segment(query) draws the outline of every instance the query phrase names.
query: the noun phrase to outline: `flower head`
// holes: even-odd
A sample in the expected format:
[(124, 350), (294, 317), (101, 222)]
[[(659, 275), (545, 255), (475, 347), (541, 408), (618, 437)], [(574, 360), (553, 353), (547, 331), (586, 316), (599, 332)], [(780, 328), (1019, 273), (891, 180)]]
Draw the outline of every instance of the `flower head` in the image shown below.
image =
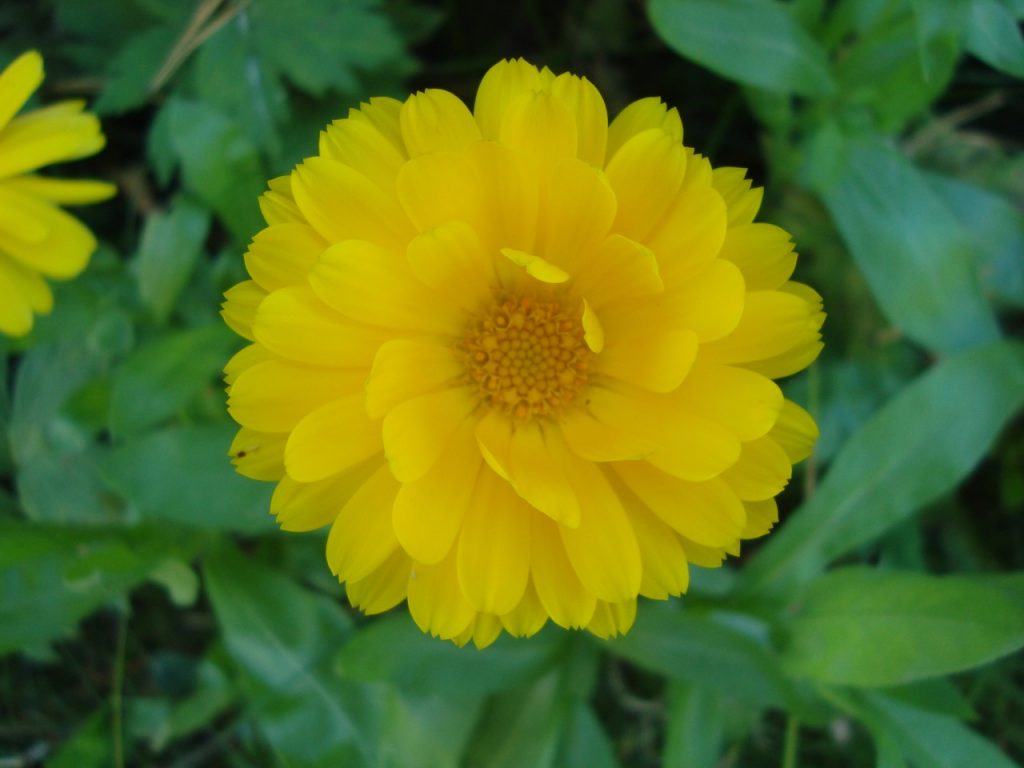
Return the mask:
[(109, 198), (117, 191), (113, 185), (100, 181), (58, 179), (36, 175), (35, 171), (46, 165), (90, 156), (101, 150), (105, 142), (96, 117), (84, 111), (83, 101), (65, 101), (19, 116), (14, 116), (43, 81), (43, 61), (38, 53), (32, 50), (20, 56), (0, 73), (0, 333), (18, 337), (31, 331), (34, 314), (50, 312), (54, 298), (45, 279), (71, 279), (83, 270), (97, 243), (92, 234), (83, 224), (57, 207), (61, 204), (88, 204)]
[(739, 168), (716, 169), (683, 144), (679, 114), (653, 98), (632, 103), (609, 124), (603, 100), (591, 82), (517, 61), (497, 63), (482, 79), (473, 113), (451, 93), (432, 89), (400, 101), (375, 98), (322, 132), (319, 153), (272, 183), (260, 202), (268, 226), (256, 236), (244, 258), (251, 278), (227, 292), (223, 317), (249, 344), (227, 366), (230, 412), (242, 426), (231, 450), (240, 473), (277, 483), (271, 509), (286, 531), (331, 526), (326, 557), (354, 605), (371, 614), (405, 601), (422, 631), (483, 647), (501, 633), (532, 635), (547, 621), (609, 637), (629, 629), (639, 595), (662, 599), (686, 591), (689, 564), (716, 567), (746, 539), (764, 535), (777, 519), (775, 498), (816, 439), (816, 425), (772, 380), (805, 368), (820, 351), (821, 300), (811, 288), (789, 281), (796, 259), (788, 233), (753, 221), (762, 197)]

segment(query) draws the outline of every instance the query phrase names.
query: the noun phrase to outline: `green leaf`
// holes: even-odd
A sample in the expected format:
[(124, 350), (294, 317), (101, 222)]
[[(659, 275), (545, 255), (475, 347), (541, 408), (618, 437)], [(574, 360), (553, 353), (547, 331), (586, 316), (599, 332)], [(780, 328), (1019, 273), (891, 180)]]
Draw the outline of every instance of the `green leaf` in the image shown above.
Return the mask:
[(103, 705), (76, 727), (70, 736), (45, 763), (49, 768), (106, 768), (113, 763), (113, 749), (108, 707)]
[(1024, 307), (1024, 215), (1005, 198), (966, 181), (929, 173), (925, 176), (963, 228), (985, 234), (974, 239), (972, 253), (985, 291), (997, 301), (1019, 309)]
[(250, 12), (253, 33), (257, 45), (272, 67), (302, 89), (314, 95), (323, 95), (329, 88), (351, 93), (359, 90), (355, 70), (372, 71), (387, 67), (404, 68), (408, 66), (401, 42), (376, 0), (351, 0), (345, 3), (338, 3), (331, 0), (312, 0), (299, 4), (285, 0), (253, 0)]
[(424, 635), (406, 614), (375, 620), (355, 634), (338, 656), (336, 668), (346, 678), (365, 682), (386, 681), (407, 690), (424, 693), (441, 690), (456, 696), (480, 695), (523, 683), (535, 677), (552, 664), (565, 645), (564, 634), (557, 632), (542, 633), (526, 642), (503, 637), (483, 653), (471, 647), (459, 648), (453, 644)]
[(570, 707), (561, 690), (561, 676), (559, 670), (554, 669), (526, 688), (513, 688), (494, 697), (485, 711), (471, 746), (467, 765), (485, 765), (489, 768), (519, 768), (524, 765), (539, 768), (554, 768), (561, 736)]
[(997, 342), (959, 354), (940, 363), (905, 388), (852, 436), (813, 495), (767, 542), (742, 572), (740, 590), (786, 592), (820, 574), (831, 560), (870, 541), (954, 488), (985, 454), (999, 432), (1024, 403), (1024, 348), (1012, 342)]
[(1024, 647), (1024, 606), (997, 587), (973, 577), (938, 577), (912, 572), (890, 572), (854, 567), (834, 571), (818, 579), (796, 603), (795, 612), (786, 616), (784, 627), (788, 637), (782, 660), (792, 674), (828, 683), (871, 687), (897, 685), (967, 670)]
[(138, 439), (126, 441), (111, 453), (104, 465), (104, 473), (110, 485), (121, 494), (142, 518), (152, 520), (166, 520), (194, 527), (254, 532), (273, 528), (273, 521), (268, 513), (271, 485), (244, 478), (235, 473), (227, 457), (235, 428), (227, 424), (167, 428)]
[(650, 23), (673, 50), (723, 76), (746, 85), (810, 97), (828, 95), (834, 88), (825, 53), (782, 3), (771, 0), (653, 0), (649, 6)]
[(338, 604), (305, 589), (287, 577), (226, 547), (221, 553), (206, 560), (204, 570), (206, 585), (226, 649), (237, 669), (257, 723), (284, 762), (310, 767), (371, 764), (372, 736), (361, 720), (375, 714), (374, 704), (359, 687), (340, 681), (329, 668), (334, 649), (351, 633), (351, 622)]
[(80, 620), (102, 606), (120, 599), (131, 588), (150, 577), (155, 565), (168, 557), (189, 558), (198, 546), (199, 541), (185, 541), (163, 529), (142, 528), (130, 530), (98, 526), (78, 528), (0, 520), (0, 655), (17, 649), (41, 653), (51, 641), (73, 634)]
[(665, 675), (671, 680), (698, 685), (761, 705), (805, 709), (797, 689), (780, 671), (779, 660), (768, 644), (731, 626), (716, 621), (710, 616), (648, 603), (642, 603), (634, 626), (626, 636), (606, 643), (609, 651), (653, 672)]
[(110, 60), (103, 89), (92, 108), (100, 115), (118, 114), (142, 106), (151, 96), (150, 85), (178, 38), (178, 31), (169, 27), (155, 27), (129, 37), (123, 48)]
[[(195, 94), (204, 102), (213, 105), (232, 115), (254, 141), (274, 157), (280, 152), (280, 141), (276, 125), (289, 115), (288, 96), (276, 72), (271, 69), (258, 47), (259, 42), (254, 36), (252, 26), (252, 11), (246, 8), (207, 41), (196, 54), (194, 69)], [(299, 9), (301, 5), (292, 4), (292, 9)], [(320, 39), (318, 35), (305, 40)]]
[(916, 27), (913, 18), (895, 22), (887, 21), (874, 27), (846, 48), (836, 64), (836, 77), (839, 82), (844, 106), (866, 106), (874, 115), (878, 129), (887, 133), (898, 131), (912, 118), (924, 111), (947, 87), (953, 76), (959, 56), (959, 49), (954, 34), (915, 35)]
[(185, 186), (192, 194), (215, 210), (236, 241), (244, 244), (260, 227), (262, 222), (256, 200), (265, 187), (266, 174), (255, 145), (234, 120), (226, 114), (203, 102), (172, 99), (163, 108), (169, 112), (167, 131), (183, 171)]
[(131, 335), (131, 326), (123, 315), (111, 312), (92, 316), (94, 323), (79, 339), (69, 339), (57, 344), (35, 347), (21, 359), (16, 378), (10, 430), (10, 442), (17, 469), (16, 481), (20, 500), (27, 516), (33, 520), (50, 521), (104, 523), (123, 519), (120, 506), (104, 486), (99, 470), (102, 452), (93, 444), (91, 430), (63, 412), (73, 395), (106, 369), (109, 355), (129, 343), (125, 335)]
[(966, 33), (966, 48), (973, 54), (994, 68), (1019, 78), (1024, 78), (1024, 38), (1013, 14), (1005, 5), (997, 0), (973, 0), (970, 5), (970, 13)]
[(818, 178), (815, 185), (885, 315), (911, 338), (938, 352), (948, 353), (997, 338), (1000, 332), (992, 311), (982, 293), (972, 254), (973, 241), (925, 178), (902, 154), (875, 141), (860, 139), (846, 142), (845, 162), (836, 180)]
[(416, 764), (438, 768), (458, 768), (463, 765), (462, 757), (479, 717), (479, 700), (459, 698), (453, 700), (443, 687), (431, 695), (410, 695), (389, 691), (385, 698), (386, 711), (380, 728), (379, 761), (375, 764), (389, 768), (405, 768), (414, 754)]
[(559, 758), (557, 764), (569, 768), (616, 768), (619, 764), (615, 757), (614, 750), (600, 722), (591, 708), (585, 704), (577, 704), (572, 710), (566, 720), (566, 726)]
[(180, 196), (175, 198), (168, 212), (156, 212), (147, 217), (138, 250), (132, 264), (141, 299), (158, 323), (164, 324), (170, 316), (201, 255), (210, 225), (210, 216), (207, 210)]
[(1019, 766), (994, 745), (955, 719), (923, 710), (895, 700), (881, 693), (863, 692), (858, 698), (892, 733), (915, 768), (962, 768), (966, 766), (984, 766), (988, 768), (1019, 768)]
[(697, 766), (714, 766), (719, 764), (725, 740), (725, 721), (722, 694), (700, 685), (693, 685), (675, 681), (669, 684), (664, 761), (664, 768), (689, 768)]
[(136, 435), (181, 412), (201, 391), (214, 390), (218, 399), (222, 399), (219, 383), (214, 382), (238, 341), (220, 322), (204, 327), (165, 334), (142, 345), (115, 370), (112, 379), (112, 395), (109, 414), (110, 429), (118, 436)]
[(572, 720), (593, 694), (599, 669), (600, 657), (598, 644), (583, 637), (570, 635), (567, 639), (562, 662), (528, 686), (514, 687), (492, 696), (477, 729), (465, 764), (470, 765), (485, 765), (489, 768), (517, 768), (521, 766), (552, 768), (568, 765), (560, 751), (573, 748), (566, 741), (575, 738), (568, 729), (574, 728)]

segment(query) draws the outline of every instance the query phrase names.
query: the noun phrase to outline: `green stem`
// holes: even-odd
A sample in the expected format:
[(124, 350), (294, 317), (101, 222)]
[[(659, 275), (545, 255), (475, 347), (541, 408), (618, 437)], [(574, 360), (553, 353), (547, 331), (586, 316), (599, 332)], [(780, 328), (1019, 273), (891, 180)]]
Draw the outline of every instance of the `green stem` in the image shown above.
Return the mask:
[(113, 677), (113, 684), (111, 696), (112, 726), (114, 761), (115, 768), (124, 768), (123, 723), (123, 689), (127, 625), (127, 618), (119, 613), (118, 622)]
[(787, 722), (785, 741), (782, 763), (782, 768), (797, 768), (797, 758), (799, 746), (799, 734), (800, 722), (797, 717), (790, 715)]

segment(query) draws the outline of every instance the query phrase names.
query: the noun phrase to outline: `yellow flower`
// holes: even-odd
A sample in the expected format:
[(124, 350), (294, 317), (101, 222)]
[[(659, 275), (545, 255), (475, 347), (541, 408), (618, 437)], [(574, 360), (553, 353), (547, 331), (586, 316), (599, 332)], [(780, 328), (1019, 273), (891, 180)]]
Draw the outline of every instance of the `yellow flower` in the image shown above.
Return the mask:
[(45, 314), (52, 310), (53, 296), (44, 278), (69, 279), (82, 272), (97, 244), (91, 232), (76, 219), (60, 209), (59, 204), (88, 204), (111, 197), (117, 189), (112, 185), (101, 181), (55, 179), (32, 173), (45, 165), (91, 156), (105, 146), (98, 119), (84, 111), (83, 101), (65, 101), (16, 117), (17, 112), (43, 81), (43, 61), (35, 50), (21, 55), (0, 74), (0, 333), (18, 337), (31, 331), (34, 313)]
[(242, 426), (231, 450), (241, 474), (278, 483), (270, 508), (286, 531), (331, 526), (326, 558), (355, 606), (373, 614), (407, 600), (412, 617), (424, 632), (484, 647), (501, 633), (530, 636), (548, 621), (608, 637), (630, 628), (639, 594), (660, 600), (687, 590), (689, 563), (712, 568), (777, 521), (775, 498), (811, 448), (817, 429), (806, 412), (786, 400), (773, 380), (805, 368), (820, 351), (821, 303), (813, 289), (788, 281), (797, 260), (788, 233), (753, 220), (762, 197), (739, 168), (712, 169), (708, 161), (683, 145), (680, 115), (651, 97), (631, 104), (609, 125), (604, 101), (591, 83), (568, 73), (556, 76), (520, 60), (496, 64), (482, 80), (473, 112), (448, 91), (428, 90), (405, 100), (373, 99), (323, 131), (318, 154), (271, 184), (260, 203), (268, 225), (255, 237), (244, 258), (251, 278), (228, 291), (223, 314), (230, 327), (251, 341), (226, 367), (230, 413)]

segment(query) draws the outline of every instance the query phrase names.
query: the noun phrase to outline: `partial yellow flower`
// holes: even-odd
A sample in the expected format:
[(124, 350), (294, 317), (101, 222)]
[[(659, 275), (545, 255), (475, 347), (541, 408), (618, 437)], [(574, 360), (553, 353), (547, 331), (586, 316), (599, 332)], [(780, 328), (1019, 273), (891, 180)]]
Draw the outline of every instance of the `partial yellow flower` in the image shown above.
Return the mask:
[(58, 179), (36, 175), (35, 171), (47, 165), (91, 156), (105, 145), (97, 118), (84, 111), (84, 101), (65, 101), (14, 117), (43, 80), (43, 60), (37, 52), (31, 50), (17, 58), (0, 75), (0, 333), (15, 337), (26, 334), (32, 329), (34, 314), (46, 314), (52, 309), (53, 297), (46, 279), (69, 279), (82, 272), (97, 244), (91, 232), (76, 219), (57, 207), (61, 204), (88, 204), (110, 198), (117, 188), (102, 181)]
[(817, 437), (814, 421), (771, 380), (805, 368), (820, 352), (821, 302), (814, 290), (789, 280), (797, 259), (787, 232), (754, 220), (762, 197), (739, 168), (714, 169), (683, 143), (680, 115), (654, 98), (634, 102), (609, 124), (603, 98), (589, 81), (516, 61), (501, 61), (482, 79), (473, 113), (452, 93), (432, 89), (400, 101), (375, 98), (322, 132), (319, 154), (272, 183), (260, 201), (268, 226), (256, 236), (244, 258), (251, 278), (227, 292), (223, 317), (250, 342), (227, 366), (230, 414), (242, 425), (231, 451), (241, 474), (278, 483), (270, 507), (285, 530), (304, 531), (331, 525), (326, 557), (354, 605), (373, 615), (405, 601), (422, 631), (483, 648), (501, 633), (531, 636), (548, 621), (608, 637), (627, 631), (634, 620), (638, 595), (661, 599), (687, 591), (689, 563), (715, 568), (745, 540), (765, 534), (778, 519), (774, 500)]

